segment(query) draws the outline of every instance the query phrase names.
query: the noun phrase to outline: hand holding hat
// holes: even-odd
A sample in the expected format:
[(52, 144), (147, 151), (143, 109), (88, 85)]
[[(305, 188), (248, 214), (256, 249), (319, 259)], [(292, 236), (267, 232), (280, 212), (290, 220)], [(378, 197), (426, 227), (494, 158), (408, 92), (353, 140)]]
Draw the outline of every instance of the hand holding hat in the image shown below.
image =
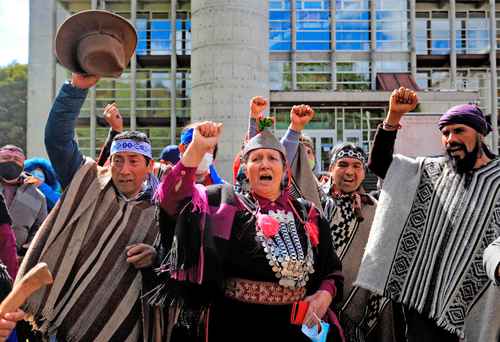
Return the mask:
[(100, 77), (93, 75), (84, 75), (73, 73), (72, 75), (71, 84), (75, 87), (81, 89), (87, 89), (92, 87), (97, 83), (100, 78)]
[(76, 13), (64, 21), (57, 31), (55, 42), (55, 53), (58, 60), (62, 65), (74, 73), (86, 75), (95, 75), (107, 77), (119, 77), (127, 66), (135, 50), (137, 42), (137, 34), (134, 27), (124, 18), (111, 12), (102, 10), (90, 10)]

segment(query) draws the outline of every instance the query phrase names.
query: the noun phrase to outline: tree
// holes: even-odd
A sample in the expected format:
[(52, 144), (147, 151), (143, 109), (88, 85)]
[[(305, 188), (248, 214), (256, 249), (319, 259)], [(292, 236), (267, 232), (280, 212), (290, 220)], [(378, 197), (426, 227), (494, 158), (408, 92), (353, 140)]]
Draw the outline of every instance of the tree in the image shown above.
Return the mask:
[(26, 150), (26, 134), (27, 100), (27, 65), (14, 62), (4, 67), (0, 67), (0, 146), (11, 144), (18, 146)]

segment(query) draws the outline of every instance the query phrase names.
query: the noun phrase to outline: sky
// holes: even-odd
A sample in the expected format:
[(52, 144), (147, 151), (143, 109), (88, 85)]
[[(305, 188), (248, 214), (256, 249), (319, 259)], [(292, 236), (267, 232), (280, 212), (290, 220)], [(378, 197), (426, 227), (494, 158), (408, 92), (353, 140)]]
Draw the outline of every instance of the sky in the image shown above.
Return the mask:
[(15, 60), (20, 63), (28, 63), (29, 29), (29, 0), (0, 0), (0, 42), (2, 42), (2, 46), (0, 49), (0, 66), (5, 66)]

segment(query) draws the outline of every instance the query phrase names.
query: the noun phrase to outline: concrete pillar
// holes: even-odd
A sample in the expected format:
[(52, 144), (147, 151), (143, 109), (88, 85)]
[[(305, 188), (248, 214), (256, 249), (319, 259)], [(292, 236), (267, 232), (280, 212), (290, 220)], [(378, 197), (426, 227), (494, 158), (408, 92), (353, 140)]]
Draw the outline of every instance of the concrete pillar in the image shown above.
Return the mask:
[(370, 49), (370, 60), (371, 82), (371, 89), (376, 91), (376, 78), (377, 74), (376, 61), (376, 45), (377, 41), (376, 36), (376, 1), (374, 0), (369, 1), (370, 19), (370, 28), (371, 32)]
[[(89, 155), (90, 158), (95, 159), (96, 155), (96, 129), (97, 125), (96, 118), (96, 86), (89, 89), (90, 103), (90, 128), (89, 137), (90, 141), (89, 144), (90, 148)], [(97, 0), (91, 0), (91, 9), (97, 9), (98, 5)], [(100, 9), (104, 9), (103, 6), (103, 2), (99, 2)]]
[(410, 67), (412, 76), (416, 81), (417, 71), (417, 63), (416, 44), (417, 46), (416, 37), (416, 0), (410, 0)]
[(456, 89), (457, 64), (456, 41), (456, 5), (455, 0), (449, 0), (449, 12), (448, 17), (449, 15), (450, 33), (450, 51), (449, 55), (450, 61), (450, 81), (452, 89)]
[[(136, 102), (137, 86), (136, 82), (137, 64), (137, 57), (135, 51), (131, 58), (130, 63), (130, 73), (129, 77), (130, 87), (130, 130), (136, 130)], [(137, 0), (131, 0), (130, 3), (131, 8), (130, 11), (130, 21), (134, 27), (136, 27), (137, 7)]]
[(297, 90), (297, 38), (296, 40), (297, 34), (297, 19), (296, 0), (290, 0), (291, 10), (291, 72), (292, 90)]
[(336, 0), (330, 0), (330, 33), (331, 37), (330, 41), (331, 47), (330, 59), (331, 71), (331, 90), (337, 90), (336, 67)]
[(171, 17), (171, 39), (172, 43), (171, 62), (171, 88), (170, 99), (171, 103), (170, 114), (170, 144), (176, 144), (176, 83), (177, 61), (177, 53), (176, 34), (176, 24), (177, 0), (171, 0), (170, 19)]
[(493, 139), (492, 147), (493, 153), (498, 154), (498, 141), (499, 143), (498, 134), (498, 116), (497, 107), (498, 109), (497, 100), (497, 76), (496, 53), (497, 49), (496, 34), (496, 13), (495, 0), (489, 0), (490, 23), (490, 28), (489, 32), (490, 38), (490, 88), (491, 118), (491, 122), (493, 131), (492, 141)]
[(268, 0), (191, 0), (192, 16), (192, 53), (191, 57), (192, 79), (191, 117), (193, 121), (204, 120), (211, 120), (224, 123), (224, 130), (219, 143), (219, 150), (217, 156), (217, 168), (225, 179), (231, 180), (233, 158), (240, 148), (247, 129), (249, 102), (253, 96), (260, 95), (269, 98), (269, 73)]
[(28, 157), (46, 157), (44, 139), (45, 123), (48, 117), (48, 113), (51, 107), (56, 91), (55, 69), (56, 61), (54, 54), (54, 40), (57, 14), (57, 5), (55, 0), (48, 0), (44, 1), (30, 0), (29, 39), (29, 53), (27, 95), (28, 96), (27, 115), (27, 139), (26, 144), (27, 148), (26, 152)]

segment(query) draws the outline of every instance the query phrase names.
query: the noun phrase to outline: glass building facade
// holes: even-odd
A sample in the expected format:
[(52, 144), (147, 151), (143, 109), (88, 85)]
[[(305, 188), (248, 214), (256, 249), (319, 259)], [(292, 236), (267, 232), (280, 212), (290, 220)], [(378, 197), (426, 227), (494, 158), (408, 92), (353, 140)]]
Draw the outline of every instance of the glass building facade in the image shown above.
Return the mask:
[[(278, 131), (286, 128), (289, 109), (293, 102), (273, 102), (273, 94), (295, 92), (306, 94), (316, 92), (366, 92), (377, 91), (377, 75), (381, 73), (410, 73), (422, 91), (462, 90), (465, 103), (472, 92), (480, 93), (479, 103), (487, 113), (491, 109), (490, 72), (488, 57), (490, 51), (489, 12), (488, 2), (462, 1), (452, 5), (448, 2), (423, 2), (412, 0), (269, 0), (269, 81), (271, 92), (271, 114), (278, 116)], [(190, 115), (191, 79), (190, 63), (191, 49), (191, 2), (178, 0), (176, 13), (172, 14), (170, 1), (97, 1), (99, 6), (131, 18), (130, 3), (136, 2), (135, 24), (138, 34), (136, 71), (127, 71), (119, 80), (103, 80), (97, 86), (94, 97), (90, 96), (86, 101), (83, 118), (78, 133), (81, 145), (85, 148), (99, 148), (107, 131), (98, 113), (107, 103), (116, 102), (126, 119), (133, 113), (138, 128), (151, 136), (156, 154), (171, 141), (171, 121), (176, 123), (176, 140), (182, 126), (188, 122)], [(319, 156), (327, 152), (331, 145), (341, 141), (351, 141), (369, 149), (376, 126), (385, 116), (387, 98), (375, 103), (365, 103), (361, 101), (334, 101), (310, 102), (318, 112), (308, 132), (318, 139)], [(59, 1), (71, 12), (90, 8), (90, 1)], [(92, 116), (93, 110), (96, 116), (95, 133), (89, 132), (88, 118)], [(170, 61), (174, 54), (177, 66), (172, 73)], [(131, 81), (135, 86), (135, 98), (131, 92)], [(455, 42), (451, 41), (451, 29), (454, 29)], [(94, 151), (86, 150), (89, 155), (96, 155)], [(327, 132), (322, 136), (316, 132)], [(175, 54), (172, 47), (175, 40)]]

